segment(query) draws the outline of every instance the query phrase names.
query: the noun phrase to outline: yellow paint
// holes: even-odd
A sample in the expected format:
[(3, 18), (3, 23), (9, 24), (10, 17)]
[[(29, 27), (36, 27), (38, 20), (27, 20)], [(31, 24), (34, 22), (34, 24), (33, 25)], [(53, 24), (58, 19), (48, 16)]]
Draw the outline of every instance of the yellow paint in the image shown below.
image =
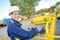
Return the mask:
[[(41, 39), (41, 37), (37, 36), (34, 37), (35, 40), (40, 40), (41, 39), (41, 40), (54, 40), (54, 38), (60, 38), (60, 36), (57, 36), (55, 35), (55, 31), (56, 31), (56, 19), (58, 18), (56, 16), (53, 16), (52, 14), (49, 14), (44, 16), (36, 17), (32, 19), (33, 20), (33, 24), (40, 24), (41, 25), (41, 24), (46, 24), (46, 27), (45, 28), (46, 28), (46, 36), (47, 36), (47, 38), (43, 38)], [(44, 20), (46, 18), (46, 20)], [(50, 24), (50, 25), (49, 24)], [(50, 28), (49, 28), (50, 27)], [(49, 28), (49, 29), (48, 28)]]

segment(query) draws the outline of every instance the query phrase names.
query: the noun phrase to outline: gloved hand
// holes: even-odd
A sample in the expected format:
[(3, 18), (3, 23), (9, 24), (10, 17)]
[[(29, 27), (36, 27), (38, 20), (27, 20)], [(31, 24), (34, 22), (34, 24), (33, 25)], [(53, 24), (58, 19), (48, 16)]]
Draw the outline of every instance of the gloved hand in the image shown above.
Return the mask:
[(36, 29), (40, 32), (44, 27), (43, 27), (39, 25), (38, 25), (34, 28)]

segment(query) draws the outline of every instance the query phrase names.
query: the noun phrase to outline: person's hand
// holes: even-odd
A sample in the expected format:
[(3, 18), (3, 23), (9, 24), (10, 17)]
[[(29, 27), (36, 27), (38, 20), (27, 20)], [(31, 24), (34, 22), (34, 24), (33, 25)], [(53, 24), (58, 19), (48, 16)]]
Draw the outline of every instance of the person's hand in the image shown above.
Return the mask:
[(43, 27), (39, 25), (34, 28), (36, 29), (40, 32), (44, 27)]

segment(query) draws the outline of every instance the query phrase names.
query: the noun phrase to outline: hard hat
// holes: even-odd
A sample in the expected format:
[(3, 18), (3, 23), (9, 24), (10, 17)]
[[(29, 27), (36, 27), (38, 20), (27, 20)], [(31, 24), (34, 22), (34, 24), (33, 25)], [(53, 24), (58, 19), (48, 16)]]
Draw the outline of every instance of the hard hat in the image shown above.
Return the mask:
[(15, 10), (19, 11), (19, 8), (16, 6), (11, 6), (9, 10), (9, 14), (12, 12), (17, 11)]

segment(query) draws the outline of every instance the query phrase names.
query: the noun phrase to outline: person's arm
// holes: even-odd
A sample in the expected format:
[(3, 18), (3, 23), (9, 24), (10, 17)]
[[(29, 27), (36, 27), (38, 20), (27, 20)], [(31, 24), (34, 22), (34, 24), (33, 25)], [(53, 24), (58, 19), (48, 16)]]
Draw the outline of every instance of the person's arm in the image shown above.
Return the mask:
[(12, 25), (9, 25), (11, 30), (10, 31), (15, 34), (22, 37), (30, 39), (31, 38), (38, 33), (38, 30), (37, 29), (29, 31), (27, 31), (14, 24), (10, 24)]

